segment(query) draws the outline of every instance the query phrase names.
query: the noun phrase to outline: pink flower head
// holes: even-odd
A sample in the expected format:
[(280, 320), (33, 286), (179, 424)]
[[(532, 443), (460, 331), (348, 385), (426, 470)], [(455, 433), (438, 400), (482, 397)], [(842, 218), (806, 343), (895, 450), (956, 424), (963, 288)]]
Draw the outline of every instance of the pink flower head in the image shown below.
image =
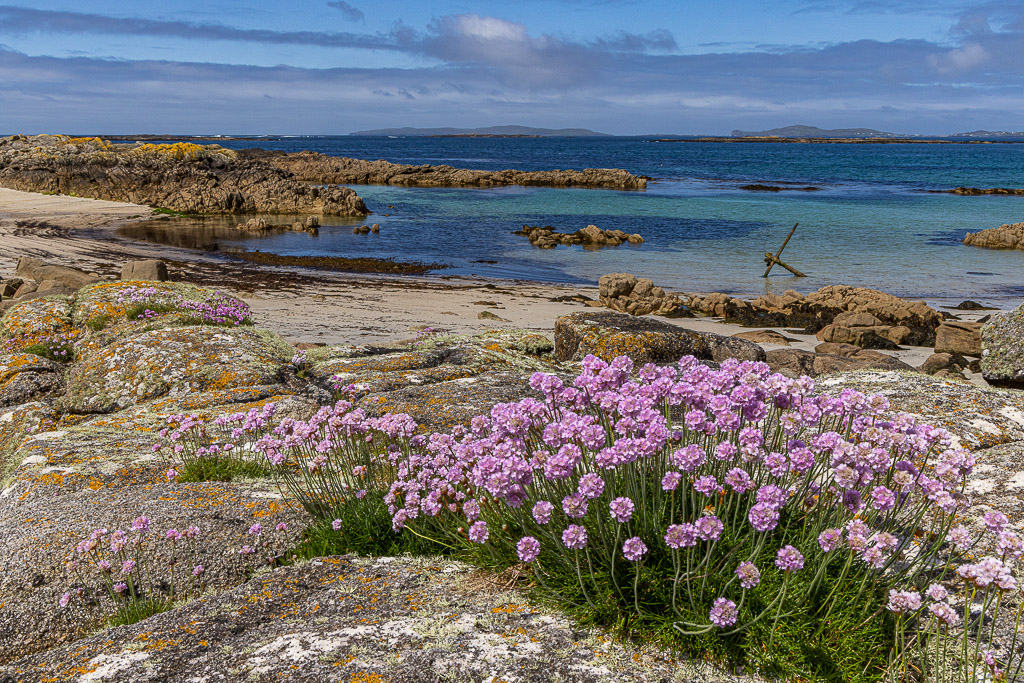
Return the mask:
[(68, 606), (71, 600), (72, 596), (70, 592), (65, 592), (61, 597), (59, 602), (60, 607), (65, 608)]
[(577, 550), (584, 548), (587, 542), (587, 533), (584, 527), (577, 525), (570, 525), (562, 532), (562, 537), (563, 543), (567, 548)]
[(476, 543), (483, 544), (489, 539), (489, 531), (486, 522), (480, 520), (471, 525), (468, 535), (470, 540)]
[(722, 521), (714, 515), (706, 514), (698, 519), (694, 525), (699, 536), (702, 540), (709, 541), (718, 541), (724, 529), (724, 525)]
[(664, 476), (662, 480), (662, 487), (664, 491), (668, 492), (676, 490), (683, 476), (679, 472), (673, 471), (669, 471)]
[(113, 584), (112, 589), (119, 595), (123, 595), (128, 589), (128, 585), (123, 582), (118, 582)]
[(1008, 518), (1003, 513), (996, 511), (990, 511), (984, 515), (984, 523), (989, 531), (996, 534), (1001, 533), (1008, 522)]
[(578, 494), (572, 494), (564, 498), (562, 502), (562, 508), (566, 515), (571, 518), (582, 518), (587, 514), (588, 506), (587, 500)]
[(203, 565), (195, 565), (192, 571), (193, 576), (198, 577), (203, 574), (205, 570)]
[(248, 534), (259, 536), (262, 532), (262, 525), (259, 523), (255, 523), (248, 529)]
[(552, 512), (554, 508), (553, 504), (547, 501), (542, 500), (535, 504), (532, 509), (532, 514), (537, 523), (542, 525), (546, 524), (550, 521)]
[(123, 562), (121, 570), (123, 574), (129, 574), (133, 572), (136, 567), (136, 561), (130, 559)]
[(667, 545), (674, 549), (678, 549), (682, 547), (691, 547), (697, 544), (697, 531), (695, 525), (688, 523), (672, 525), (667, 528), (664, 538)]
[(138, 517), (133, 521), (132, 526), (133, 531), (149, 531), (150, 521), (146, 516), (143, 515)]
[(594, 499), (600, 497), (603, 493), (605, 486), (604, 480), (597, 473), (588, 473), (581, 476), (577, 490), (578, 494), (588, 499)]
[(889, 599), (887, 605), (887, 609), (897, 614), (901, 615), (910, 612), (914, 612), (920, 609), (922, 603), (920, 594), (915, 591), (898, 591), (892, 588), (889, 593)]
[(334, 519), (331, 525), (333, 530), (335, 531), (339, 531), (342, 527), (342, 520), (338, 519)]
[(287, 531), (288, 527), (287, 523), (283, 522), (281, 522), (276, 525), (275, 530), (275, 531), (280, 532)]
[(635, 509), (634, 503), (628, 497), (619, 497), (610, 502), (610, 509), (612, 517), (619, 523), (626, 523), (631, 520)]
[(540, 545), (537, 539), (530, 536), (521, 538), (517, 545), (517, 552), (521, 561), (529, 563), (534, 561), (538, 557), (540, 549)]
[(742, 588), (749, 589), (757, 586), (760, 581), (760, 573), (757, 567), (752, 562), (742, 562), (735, 571), (739, 578)]
[(793, 572), (803, 568), (804, 564), (804, 557), (796, 548), (791, 545), (786, 545), (778, 551), (775, 563), (777, 567), (785, 572)]
[(648, 551), (647, 547), (639, 537), (631, 537), (624, 542), (623, 547), (623, 555), (629, 560), (635, 562), (639, 561)]
[(725, 628), (731, 626), (736, 623), (738, 615), (737, 605), (734, 602), (723, 597), (719, 597), (715, 601), (710, 611), (709, 617), (712, 624), (719, 628)]
[(831, 551), (842, 544), (843, 540), (842, 530), (838, 529), (827, 529), (818, 536), (818, 542), (823, 552), (827, 553)]

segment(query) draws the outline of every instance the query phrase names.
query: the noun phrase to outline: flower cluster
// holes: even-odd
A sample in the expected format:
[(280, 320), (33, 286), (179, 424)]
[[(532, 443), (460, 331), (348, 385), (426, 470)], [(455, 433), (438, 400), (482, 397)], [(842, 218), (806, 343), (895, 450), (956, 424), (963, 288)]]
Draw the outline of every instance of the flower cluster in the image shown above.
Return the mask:
[(77, 358), (77, 346), (81, 340), (81, 333), (78, 329), (59, 332), (51, 332), (43, 335), (35, 334), (29, 334), (13, 337), (6, 340), (3, 347), (6, 352), (11, 353), (22, 352), (36, 355), (59, 362), (72, 362)]
[(196, 543), (201, 531), (193, 525), (183, 530), (168, 528), (161, 534), (151, 529), (151, 522), (144, 514), (134, 519), (128, 530), (95, 529), (89, 536), (78, 543), (75, 554), (67, 563), (67, 569), (77, 577), (77, 584), (60, 598), (60, 606), (66, 608), (76, 599), (88, 606), (96, 604), (97, 580), (100, 586), (99, 594), (106, 594), (113, 603), (118, 618), (125, 622), (135, 621), (147, 611), (159, 611), (176, 601), (195, 597), (202, 591), (205, 568), (196, 561)]
[(126, 317), (137, 320), (147, 320), (152, 319), (165, 312), (178, 312), (183, 314), (189, 319), (201, 324), (230, 325), (236, 326), (249, 323), (250, 309), (248, 305), (235, 298), (217, 291), (201, 300), (190, 298), (181, 293), (158, 288), (153, 286), (144, 287), (128, 286), (118, 292), (118, 303), (125, 308)]

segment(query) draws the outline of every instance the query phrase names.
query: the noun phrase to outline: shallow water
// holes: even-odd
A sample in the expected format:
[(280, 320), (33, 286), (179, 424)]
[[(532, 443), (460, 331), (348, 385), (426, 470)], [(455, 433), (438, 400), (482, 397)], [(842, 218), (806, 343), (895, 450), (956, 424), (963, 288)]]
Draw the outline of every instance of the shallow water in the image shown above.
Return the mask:
[[(386, 159), (400, 163), (447, 163), (462, 167), (528, 169), (618, 167), (657, 178), (645, 192), (514, 187), (483, 190), (353, 186), (375, 214), (356, 220), (324, 216), (319, 236), (287, 232), (255, 237), (226, 228), (246, 219), (206, 219), (194, 233), (196, 240), (223, 250), (251, 248), (289, 255), (373, 256), (449, 264), (445, 273), (572, 283), (594, 283), (604, 272), (627, 271), (647, 276), (670, 289), (751, 295), (790, 288), (803, 292), (838, 283), (872, 287), (902, 296), (944, 303), (968, 298), (1005, 304), (1024, 298), (1024, 253), (987, 250), (962, 246), (964, 233), (1024, 220), (1024, 197), (965, 197), (927, 192), (959, 186), (1024, 187), (1024, 145), (854, 145), (722, 143), (654, 143), (641, 138), (553, 139), (381, 138), (339, 137), (260, 142), (261, 147), (291, 151), (307, 149), (343, 156)], [(593, 250), (573, 246), (541, 251), (513, 232), (524, 224), (553, 226), (566, 232), (591, 224), (643, 234), (647, 243)], [(782, 258), (809, 275), (797, 280), (777, 267), (769, 279), (762, 278), (764, 252), (776, 250), (794, 223), (801, 223)], [(748, 192), (738, 186), (755, 182), (819, 186), (820, 191)], [(137, 227), (135, 237), (182, 241), (182, 221), (171, 220), (162, 235)], [(352, 235), (352, 225), (377, 222), (380, 234)], [(224, 142), (225, 146), (252, 146), (253, 142)]]

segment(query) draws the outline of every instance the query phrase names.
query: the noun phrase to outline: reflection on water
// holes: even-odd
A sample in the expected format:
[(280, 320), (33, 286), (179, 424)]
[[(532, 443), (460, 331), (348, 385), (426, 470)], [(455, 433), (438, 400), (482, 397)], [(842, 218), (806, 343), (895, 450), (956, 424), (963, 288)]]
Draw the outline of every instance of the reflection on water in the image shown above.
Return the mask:
[[(172, 217), (131, 224), (118, 229), (116, 233), (126, 238), (185, 248), (209, 251), (259, 249), (261, 241), (281, 235), (281, 230), (252, 231), (237, 229), (251, 218), (264, 218), (269, 226), (289, 226), (295, 222), (305, 222), (307, 215), (248, 215), (235, 215), (191, 217)], [(365, 220), (335, 216), (320, 217), (321, 227), (361, 225)], [(315, 239), (315, 235), (302, 234)]]

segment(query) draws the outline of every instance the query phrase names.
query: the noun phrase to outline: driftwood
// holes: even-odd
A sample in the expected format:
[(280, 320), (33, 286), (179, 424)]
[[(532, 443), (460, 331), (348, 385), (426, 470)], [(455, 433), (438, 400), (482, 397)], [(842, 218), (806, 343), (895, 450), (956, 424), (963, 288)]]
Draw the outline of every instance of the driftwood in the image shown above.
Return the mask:
[(807, 277), (798, 270), (782, 261), (779, 257), (793, 235), (799, 223), (796, 223), (787, 236), (785, 240), (776, 254), (765, 253), (765, 262), (768, 267), (762, 276), (767, 278), (773, 267), (777, 264), (791, 272), (795, 277)]

